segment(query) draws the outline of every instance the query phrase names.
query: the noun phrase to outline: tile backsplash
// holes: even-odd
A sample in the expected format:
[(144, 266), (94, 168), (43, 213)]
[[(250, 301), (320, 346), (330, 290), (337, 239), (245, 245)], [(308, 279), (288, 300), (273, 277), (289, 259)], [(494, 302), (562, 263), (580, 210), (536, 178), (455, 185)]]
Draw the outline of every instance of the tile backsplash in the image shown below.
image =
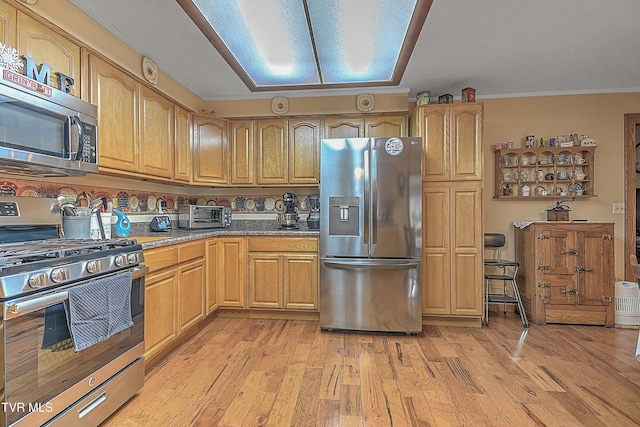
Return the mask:
[[(263, 194), (271, 190), (262, 188), (253, 195), (248, 193), (252, 189), (245, 188), (237, 192), (243, 195), (233, 195), (233, 189), (227, 188), (217, 192), (213, 189), (209, 195), (197, 195), (179, 194), (160, 191), (145, 191), (84, 185), (14, 179), (2, 177), (0, 181), (0, 195), (13, 195), (31, 197), (56, 197), (63, 194), (70, 202), (86, 207), (90, 201), (97, 198), (103, 198), (114, 203), (113, 207), (129, 214), (149, 214), (158, 213), (162, 201), (166, 207), (166, 212), (175, 214), (180, 206), (189, 204), (231, 206), (234, 213), (275, 213), (281, 208), (282, 200), (283, 189), (273, 188), (273, 194)], [(308, 213), (307, 194), (298, 194), (298, 206), (300, 213)], [(308, 188), (305, 193), (317, 193), (317, 189)]]

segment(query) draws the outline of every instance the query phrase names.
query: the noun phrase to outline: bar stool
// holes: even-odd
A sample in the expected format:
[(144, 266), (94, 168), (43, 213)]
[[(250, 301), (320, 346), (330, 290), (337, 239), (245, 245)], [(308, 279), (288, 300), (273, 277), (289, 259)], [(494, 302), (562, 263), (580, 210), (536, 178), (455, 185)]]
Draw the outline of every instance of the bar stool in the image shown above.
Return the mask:
[[(489, 320), (489, 304), (501, 303), (504, 307), (504, 312), (506, 315), (506, 305), (509, 304), (517, 305), (517, 309), (522, 321), (523, 327), (527, 328), (529, 326), (524, 309), (516, 281), (519, 263), (515, 261), (501, 259), (501, 249), (504, 247), (506, 239), (504, 234), (494, 233), (484, 233), (484, 246), (485, 250), (493, 250), (495, 258), (488, 258), (484, 260), (484, 275), (485, 283), (483, 324), (488, 326)], [(501, 293), (492, 292), (492, 282), (502, 282)]]

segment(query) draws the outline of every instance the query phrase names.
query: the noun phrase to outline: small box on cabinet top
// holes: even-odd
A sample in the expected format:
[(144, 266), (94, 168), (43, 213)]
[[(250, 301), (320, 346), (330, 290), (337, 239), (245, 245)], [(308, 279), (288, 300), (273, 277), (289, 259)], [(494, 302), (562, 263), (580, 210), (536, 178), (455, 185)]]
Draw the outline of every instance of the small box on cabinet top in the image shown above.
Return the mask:
[(465, 103), (470, 103), (475, 102), (476, 98), (476, 91), (474, 88), (468, 87), (463, 89), (462, 90), (462, 102)]
[(453, 95), (449, 94), (442, 94), (444, 95), (440, 95), (438, 99), (438, 104), (448, 104), (453, 103)]

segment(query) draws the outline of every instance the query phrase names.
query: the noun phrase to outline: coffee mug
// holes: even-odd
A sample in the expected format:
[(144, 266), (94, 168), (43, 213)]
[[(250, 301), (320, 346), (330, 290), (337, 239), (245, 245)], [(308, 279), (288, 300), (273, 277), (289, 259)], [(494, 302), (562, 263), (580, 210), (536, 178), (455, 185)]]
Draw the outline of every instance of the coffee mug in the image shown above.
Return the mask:
[(526, 184), (521, 187), (521, 196), (529, 196), (530, 194), (530, 187)]
[(529, 158), (525, 156), (523, 156), (520, 160), (520, 164), (523, 165), (528, 165), (529, 163)]
[(566, 172), (562, 171), (560, 172), (558, 172), (557, 177), (558, 180), (566, 180), (568, 179), (567, 174)]

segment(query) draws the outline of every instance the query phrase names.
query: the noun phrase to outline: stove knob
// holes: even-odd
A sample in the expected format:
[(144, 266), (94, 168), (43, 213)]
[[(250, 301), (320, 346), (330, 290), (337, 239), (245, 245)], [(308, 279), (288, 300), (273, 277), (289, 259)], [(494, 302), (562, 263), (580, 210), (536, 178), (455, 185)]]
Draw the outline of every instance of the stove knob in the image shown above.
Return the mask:
[(51, 280), (55, 283), (59, 283), (61, 282), (69, 279), (69, 272), (67, 269), (63, 268), (59, 268), (54, 270), (51, 274)]
[(128, 264), (127, 257), (126, 255), (118, 255), (115, 259), (115, 265), (119, 267), (124, 266), (125, 266)]
[(129, 254), (127, 258), (129, 264), (134, 264), (138, 263), (137, 254)]
[(29, 280), (29, 286), (33, 288), (40, 288), (45, 286), (48, 285), (49, 281), (49, 277), (45, 274), (43, 273), (39, 273), (41, 274), (36, 274), (30, 277)]
[(91, 273), (95, 273), (101, 271), (102, 269), (101, 265), (101, 261), (97, 260), (93, 261), (88, 262), (86, 268), (87, 272)]
[(20, 312), (19, 308), (17, 304), (11, 304), (7, 310), (13, 314), (18, 314)]

